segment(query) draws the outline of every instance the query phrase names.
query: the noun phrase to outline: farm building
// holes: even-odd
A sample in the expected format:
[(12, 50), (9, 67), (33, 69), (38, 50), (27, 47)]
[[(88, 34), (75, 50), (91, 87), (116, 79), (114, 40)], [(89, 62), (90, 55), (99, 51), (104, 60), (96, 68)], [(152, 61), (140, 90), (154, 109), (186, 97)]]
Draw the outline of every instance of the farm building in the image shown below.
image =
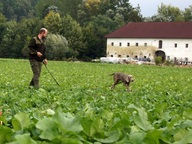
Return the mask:
[(107, 39), (107, 57), (111, 57), (128, 58), (128, 57), (138, 59), (150, 59), (152, 62), (156, 56), (161, 56), (164, 62), (166, 60), (171, 60), (175, 62), (192, 62), (192, 22), (131, 22), (126, 25), (115, 31), (105, 36)]

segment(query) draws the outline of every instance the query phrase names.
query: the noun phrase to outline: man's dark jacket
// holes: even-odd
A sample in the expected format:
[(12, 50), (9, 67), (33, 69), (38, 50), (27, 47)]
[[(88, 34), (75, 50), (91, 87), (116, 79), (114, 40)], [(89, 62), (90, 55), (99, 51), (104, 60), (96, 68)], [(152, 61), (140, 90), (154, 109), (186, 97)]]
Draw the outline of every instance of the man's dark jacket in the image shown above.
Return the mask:
[[(34, 37), (32, 38), (28, 47), (29, 49), (29, 59), (31, 60), (33, 59), (37, 61), (42, 62), (45, 58), (46, 60), (46, 56), (45, 52), (46, 52), (45, 44), (44, 40), (40, 40), (37, 35), (36, 37)], [(37, 56), (37, 52), (43, 53), (42, 54), (42, 56), (40, 57)]]

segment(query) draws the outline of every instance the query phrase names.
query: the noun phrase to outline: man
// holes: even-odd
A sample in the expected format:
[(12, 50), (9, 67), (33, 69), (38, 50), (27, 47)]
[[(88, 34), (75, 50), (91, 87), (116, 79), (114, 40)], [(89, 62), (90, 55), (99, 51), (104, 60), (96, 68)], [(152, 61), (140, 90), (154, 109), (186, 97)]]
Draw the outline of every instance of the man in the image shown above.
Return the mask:
[(33, 87), (38, 89), (39, 87), (39, 80), (41, 72), (42, 65), (43, 63), (46, 64), (48, 63), (45, 52), (46, 52), (45, 43), (45, 39), (48, 33), (48, 30), (44, 28), (41, 28), (38, 35), (32, 38), (28, 47), (29, 47), (29, 59), (31, 67), (33, 73), (33, 77), (30, 83), (30, 86), (34, 86)]

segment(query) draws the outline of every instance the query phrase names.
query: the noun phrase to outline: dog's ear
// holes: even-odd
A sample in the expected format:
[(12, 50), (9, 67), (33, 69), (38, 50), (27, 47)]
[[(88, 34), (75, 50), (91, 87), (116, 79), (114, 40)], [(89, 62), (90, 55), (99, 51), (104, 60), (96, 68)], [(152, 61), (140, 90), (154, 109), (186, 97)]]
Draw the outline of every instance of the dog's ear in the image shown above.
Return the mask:
[(125, 80), (128, 84), (130, 81), (130, 80), (129, 76), (126, 76)]
[(133, 82), (133, 76), (131, 75), (127, 76), (129, 77), (129, 81), (132, 82)]

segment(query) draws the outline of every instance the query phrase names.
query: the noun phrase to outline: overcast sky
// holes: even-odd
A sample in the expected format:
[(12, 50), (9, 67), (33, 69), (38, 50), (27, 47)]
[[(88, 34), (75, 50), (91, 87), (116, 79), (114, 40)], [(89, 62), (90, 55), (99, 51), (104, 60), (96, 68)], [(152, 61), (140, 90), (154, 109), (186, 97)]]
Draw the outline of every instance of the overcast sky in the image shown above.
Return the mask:
[(184, 9), (189, 7), (189, 5), (192, 5), (192, 0), (129, 0), (129, 2), (133, 5), (131, 6), (136, 7), (139, 3), (141, 10), (141, 14), (145, 17), (151, 16), (155, 14), (157, 14), (158, 5), (159, 7), (161, 4), (162, 3), (167, 5), (171, 4), (173, 6), (178, 7), (182, 10), (184, 10)]

